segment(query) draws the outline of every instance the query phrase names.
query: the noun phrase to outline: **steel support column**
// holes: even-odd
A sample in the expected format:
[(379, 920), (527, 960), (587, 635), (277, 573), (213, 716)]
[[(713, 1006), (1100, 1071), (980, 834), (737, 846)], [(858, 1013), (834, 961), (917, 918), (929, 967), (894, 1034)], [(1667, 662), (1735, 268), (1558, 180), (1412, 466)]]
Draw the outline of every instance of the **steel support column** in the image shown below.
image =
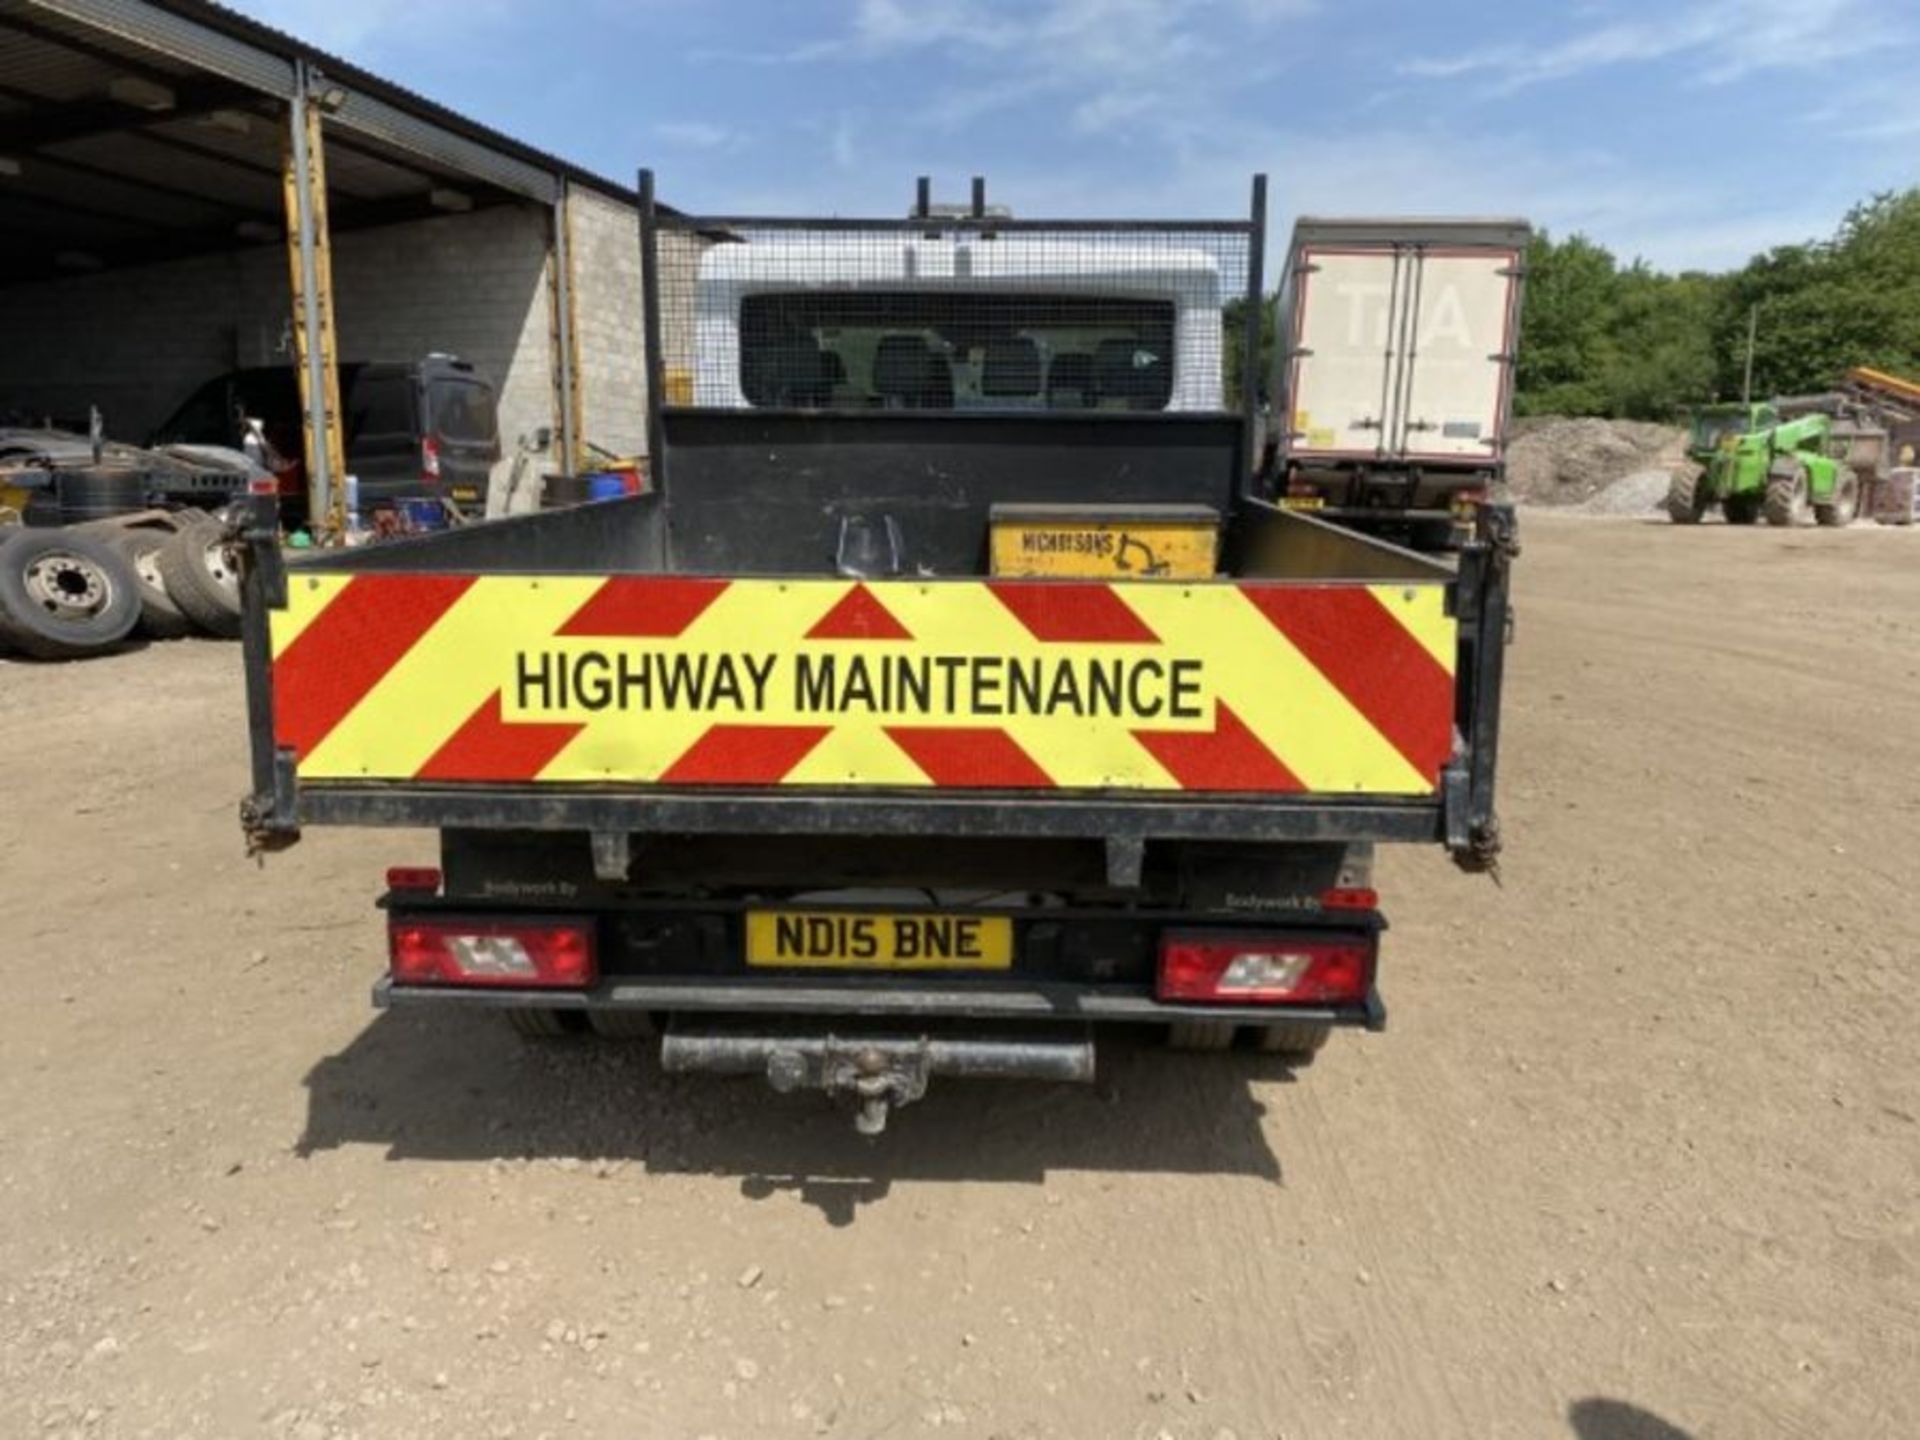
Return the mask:
[(555, 435), (559, 472), (570, 477), (576, 473), (582, 449), (583, 399), (580, 388), (579, 341), (571, 221), (571, 190), (564, 176), (555, 176), (558, 195), (552, 206), (552, 241), (550, 249), (551, 352), (556, 422)]
[(316, 538), (338, 539), (345, 533), (344, 456), (338, 388), (337, 356), (321, 113), (311, 100), (312, 71), (306, 64), (298, 63), (289, 108), (289, 126), (284, 155), (284, 188), (289, 240), (288, 248), (295, 323), (293, 329), (303, 416), (304, 452), (308, 486), (308, 523)]

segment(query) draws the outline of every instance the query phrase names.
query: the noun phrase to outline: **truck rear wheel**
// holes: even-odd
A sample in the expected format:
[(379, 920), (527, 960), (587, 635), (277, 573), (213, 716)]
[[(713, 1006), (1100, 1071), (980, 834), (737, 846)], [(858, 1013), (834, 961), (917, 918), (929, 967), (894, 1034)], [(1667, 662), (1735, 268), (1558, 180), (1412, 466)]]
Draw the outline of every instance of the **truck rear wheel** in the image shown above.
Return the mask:
[(1778, 463), (1770, 470), (1763, 508), (1767, 523), (1778, 528), (1798, 525), (1804, 518), (1807, 501), (1807, 477), (1805, 469), (1796, 463)]
[(1173, 1050), (1189, 1052), (1220, 1052), (1231, 1050), (1238, 1027), (1232, 1023), (1217, 1021), (1175, 1021), (1169, 1025), (1168, 1044)]
[(544, 1039), (561, 1038), (579, 1033), (580, 1017), (574, 1012), (549, 1009), (511, 1008), (503, 1012), (509, 1026), (523, 1038)]
[(1760, 518), (1762, 496), (1750, 493), (1729, 496), (1721, 503), (1725, 521), (1733, 525), (1752, 525)]
[(1286, 1057), (1296, 1066), (1308, 1065), (1329, 1040), (1332, 1029), (1330, 1025), (1294, 1020), (1256, 1028), (1259, 1048), (1262, 1052)]
[(1841, 527), (1852, 524), (1857, 517), (1859, 506), (1859, 479), (1852, 470), (1846, 469), (1836, 478), (1829, 503), (1814, 505), (1815, 519), (1820, 526)]
[(1675, 524), (1697, 524), (1703, 518), (1709, 499), (1709, 487), (1704, 473), (1684, 473), (1673, 476), (1666, 504), (1669, 516)]
[(658, 1033), (651, 1013), (643, 1010), (595, 1010), (587, 1013), (587, 1023), (592, 1032), (600, 1038), (623, 1041), (651, 1039)]

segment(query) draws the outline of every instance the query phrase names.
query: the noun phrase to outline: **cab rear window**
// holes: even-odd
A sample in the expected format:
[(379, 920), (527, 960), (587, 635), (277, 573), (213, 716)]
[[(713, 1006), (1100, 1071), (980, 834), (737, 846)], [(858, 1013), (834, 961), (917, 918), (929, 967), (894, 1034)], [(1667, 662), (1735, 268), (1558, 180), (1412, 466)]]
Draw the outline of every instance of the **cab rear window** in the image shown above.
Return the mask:
[(456, 442), (492, 443), (497, 437), (497, 417), (494, 397), (490, 388), (478, 382), (453, 379), (435, 379), (428, 386), (429, 410), (434, 431), (441, 438)]
[(776, 408), (999, 410), (1164, 409), (1171, 395), (1175, 315), (1172, 302), (1123, 296), (948, 291), (933, 292), (764, 292), (743, 297), (740, 315), (740, 383), (750, 405)]

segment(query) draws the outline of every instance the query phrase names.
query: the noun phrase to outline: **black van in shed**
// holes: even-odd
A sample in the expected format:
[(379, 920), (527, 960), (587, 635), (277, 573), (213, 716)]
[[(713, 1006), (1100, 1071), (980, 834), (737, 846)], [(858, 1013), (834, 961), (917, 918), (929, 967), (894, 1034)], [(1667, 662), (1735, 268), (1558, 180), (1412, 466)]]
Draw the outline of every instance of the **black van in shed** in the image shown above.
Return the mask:
[[(501, 455), (494, 387), (468, 362), (438, 353), (416, 362), (359, 362), (342, 364), (339, 377), (347, 471), (358, 478), (361, 507), (369, 512), (405, 498), (442, 498), (462, 507), (483, 505), (489, 474)], [(270, 460), (279, 481), (283, 518), (294, 524), (304, 519), (307, 493), (299, 386), (292, 366), (237, 369), (204, 382), (154, 433), (149, 445), (186, 444), (241, 446), (248, 421), (259, 420), (274, 454)]]

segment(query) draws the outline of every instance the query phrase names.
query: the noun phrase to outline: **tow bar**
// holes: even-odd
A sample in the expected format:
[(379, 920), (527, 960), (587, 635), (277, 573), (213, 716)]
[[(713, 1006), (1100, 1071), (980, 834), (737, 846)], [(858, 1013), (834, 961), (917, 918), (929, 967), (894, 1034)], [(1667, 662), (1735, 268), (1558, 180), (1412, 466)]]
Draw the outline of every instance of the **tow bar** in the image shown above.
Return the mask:
[(662, 1039), (661, 1060), (665, 1072), (743, 1076), (762, 1075), (778, 1093), (814, 1088), (853, 1104), (855, 1129), (868, 1137), (884, 1133), (892, 1110), (923, 1098), (932, 1076), (1020, 1079), (1087, 1083), (1095, 1077), (1095, 1052), (1092, 1037), (1083, 1030), (1066, 1035), (1049, 1033), (1025, 1037), (950, 1037), (922, 1034), (783, 1031), (779, 1033), (674, 1026)]

